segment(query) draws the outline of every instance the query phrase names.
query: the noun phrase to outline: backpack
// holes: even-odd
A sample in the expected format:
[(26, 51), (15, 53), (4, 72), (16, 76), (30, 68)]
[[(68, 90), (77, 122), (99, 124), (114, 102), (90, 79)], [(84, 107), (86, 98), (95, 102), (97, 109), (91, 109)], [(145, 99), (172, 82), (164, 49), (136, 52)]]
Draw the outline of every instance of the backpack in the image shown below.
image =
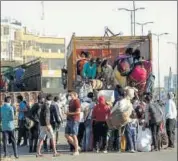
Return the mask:
[(163, 112), (162, 108), (158, 103), (154, 102), (155, 103), (152, 102), (149, 107), (150, 118), (151, 120), (150, 121), (151, 125), (153, 123), (161, 123), (163, 119)]
[(147, 76), (147, 72), (145, 68), (138, 64), (136, 65), (135, 66), (130, 74), (129, 73), (128, 80), (128, 84), (129, 86), (133, 86), (138, 89), (139, 96), (140, 95), (142, 95), (145, 91)]
[(27, 129), (30, 130), (34, 125), (35, 124), (33, 120), (28, 117), (25, 117), (25, 124), (24, 124)]
[(149, 93), (153, 93), (154, 89), (154, 87), (155, 77), (151, 72), (146, 82), (146, 92)]

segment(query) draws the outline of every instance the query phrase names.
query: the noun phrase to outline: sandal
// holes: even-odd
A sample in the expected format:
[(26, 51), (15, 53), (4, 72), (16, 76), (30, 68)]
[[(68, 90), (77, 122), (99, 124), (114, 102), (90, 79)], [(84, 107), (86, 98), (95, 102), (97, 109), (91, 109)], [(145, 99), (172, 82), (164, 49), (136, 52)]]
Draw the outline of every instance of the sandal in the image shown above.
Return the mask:
[(39, 157), (43, 157), (43, 155), (41, 154), (36, 154), (36, 158)]
[(57, 157), (60, 156), (60, 153), (55, 153), (57, 154), (53, 154), (53, 157)]

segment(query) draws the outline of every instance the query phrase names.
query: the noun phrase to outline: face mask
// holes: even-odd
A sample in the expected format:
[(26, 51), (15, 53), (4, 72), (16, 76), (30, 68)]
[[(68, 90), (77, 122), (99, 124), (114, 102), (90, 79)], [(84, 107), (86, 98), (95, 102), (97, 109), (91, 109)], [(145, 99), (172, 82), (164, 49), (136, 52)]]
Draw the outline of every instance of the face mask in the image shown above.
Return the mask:
[(70, 95), (68, 98), (69, 101), (73, 99), (72, 98)]
[(47, 101), (47, 104), (51, 105), (52, 101)]
[(5, 103), (9, 106), (12, 104), (10, 103)]

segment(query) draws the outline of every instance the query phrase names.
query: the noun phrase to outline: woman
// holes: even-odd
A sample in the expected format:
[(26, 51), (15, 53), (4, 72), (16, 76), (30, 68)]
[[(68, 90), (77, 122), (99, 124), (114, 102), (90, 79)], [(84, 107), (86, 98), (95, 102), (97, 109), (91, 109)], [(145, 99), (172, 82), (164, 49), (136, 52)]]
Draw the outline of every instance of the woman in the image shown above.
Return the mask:
[(100, 96), (98, 99), (98, 103), (97, 104), (94, 108), (92, 113), (92, 117), (95, 122), (94, 127), (95, 134), (96, 140), (96, 144), (95, 142), (94, 148), (95, 148), (97, 153), (99, 152), (100, 148), (100, 141), (102, 138), (103, 144), (101, 150), (103, 150), (103, 153), (107, 153), (107, 139), (108, 127), (106, 121), (110, 115), (110, 107), (106, 104), (106, 100), (105, 100), (104, 96)]

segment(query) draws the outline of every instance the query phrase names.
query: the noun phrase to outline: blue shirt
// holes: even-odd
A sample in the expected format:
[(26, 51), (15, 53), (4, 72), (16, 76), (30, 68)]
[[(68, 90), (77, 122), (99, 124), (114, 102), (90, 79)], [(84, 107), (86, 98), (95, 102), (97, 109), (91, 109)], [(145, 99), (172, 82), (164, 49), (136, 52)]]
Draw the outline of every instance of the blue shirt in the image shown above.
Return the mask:
[(96, 64), (93, 64), (91, 67), (89, 62), (88, 61), (87, 63), (84, 64), (86, 65), (84, 65), (82, 73), (84, 78), (94, 79), (96, 77), (96, 73), (97, 69)]
[[(26, 104), (22, 101), (23, 102), (20, 102), (19, 106), (20, 110), (24, 110), (26, 108)], [(25, 112), (19, 112), (18, 120), (19, 118), (19, 120), (23, 120), (25, 116), (24, 113)]]
[(19, 68), (15, 71), (15, 77), (17, 81), (21, 80), (22, 76), (23, 76), (25, 71), (23, 70), (25, 69)]
[(8, 104), (5, 103), (1, 108), (1, 113), (2, 127), (2, 131), (10, 131), (14, 130), (15, 126), (14, 125), (14, 110), (12, 106)]

